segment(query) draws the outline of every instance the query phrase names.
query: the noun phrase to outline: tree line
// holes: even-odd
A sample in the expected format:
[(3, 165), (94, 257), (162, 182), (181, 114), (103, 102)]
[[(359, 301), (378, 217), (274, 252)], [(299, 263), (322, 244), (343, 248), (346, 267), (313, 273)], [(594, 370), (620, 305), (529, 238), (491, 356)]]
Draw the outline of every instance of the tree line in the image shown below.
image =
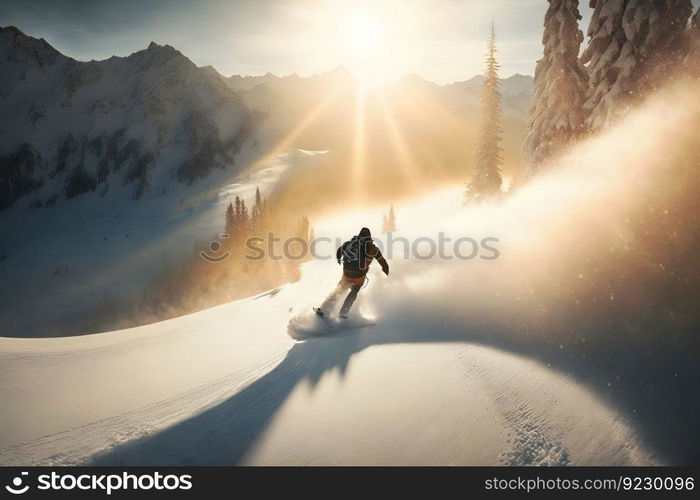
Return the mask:
[[(184, 314), (269, 290), (300, 279), (302, 264), (311, 258), (307, 250), (314, 237), (313, 229), (308, 216), (291, 214), (285, 209), (267, 201), (256, 187), (255, 197), (248, 203), (238, 195), (226, 207), (222, 216), (222, 231), (205, 241), (196, 242), (189, 257), (159, 274), (144, 294), (141, 313), (146, 312), (158, 320)], [(254, 238), (256, 247), (265, 250), (264, 256), (251, 251), (250, 244)], [(272, 259), (267, 253), (271, 251), (277, 258)]]
[[(697, 76), (700, 65), (698, 47), (700, 43), (700, 8), (693, 14), (691, 0), (668, 0), (648, 1), (626, 0), (589, 0), (593, 11), (587, 31), (589, 43), (580, 55), (584, 36), (578, 25), (581, 18), (578, 0), (549, 0), (549, 5), (544, 18), (543, 57), (537, 61), (535, 72), (535, 87), (528, 116), (528, 134), (523, 145), (525, 166), (514, 182), (517, 186), (544, 169), (549, 161), (580, 139), (612, 125), (627, 114), (633, 107), (681, 72)], [(481, 98), (479, 134), (474, 175), (466, 187), (465, 196), (468, 203), (501, 194), (502, 134), (502, 119), (494, 23), (487, 44), (486, 69)]]

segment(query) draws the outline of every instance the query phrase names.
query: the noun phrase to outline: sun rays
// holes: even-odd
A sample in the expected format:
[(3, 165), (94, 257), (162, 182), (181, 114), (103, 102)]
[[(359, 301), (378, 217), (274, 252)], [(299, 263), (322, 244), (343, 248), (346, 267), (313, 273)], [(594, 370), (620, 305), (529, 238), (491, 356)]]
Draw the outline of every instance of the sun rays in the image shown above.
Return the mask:
[[(392, 184), (401, 190), (411, 193), (429, 176), (445, 169), (444, 160), (438, 160), (429, 148), (415, 138), (425, 136), (438, 137), (442, 130), (449, 130), (452, 136), (442, 149), (454, 151), (454, 157), (463, 159), (470, 154), (469, 129), (452, 112), (436, 102), (416, 92), (408, 91), (399, 85), (383, 89), (367, 87), (362, 81), (353, 80), (351, 85), (346, 87), (343, 82), (334, 82), (335, 90), (327, 94), (318, 105), (309, 110), (290, 132), (275, 144), (249, 168), (254, 169), (285, 150), (297, 147), (309, 149), (308, 142), (303, 136), (307, 130), (332, 130), (336, 140), (340, 136), (339, 161), (343, 166), (339, 175), (344, 175), (344, 194), (355, 202), (367, 201), (367, 184), (381, 182)], [(332, 149), (332, 145), (328, 146), (324, 144), (322, 149)]]
[(351, 158), (350, 184), (352, 192), (351, 195), (354, 201), (360, 201), (362, 196), (362, 185), (366, 182), (367, 170), (366, 139), (367, 128), (366, 115), (367, 93), (358, 85), (355, 92), (354, 134)]
[(392, 146), (397, 158), (397, 166), (402, 175), (403, 180), (410, 189), (417, 185), (418, 181), (419, 166), (414, 159), (406, 140), (396, 120), (393, 112), (384, 93), (380, 91), (377, 98), (381, 108), (381, 115), (387, 127), (389, 134)]
[(353, 79), (350, 86), (342, 81), (332, 83), (334, 87), (322, 94), (317, 104), (309, 109), (285, 135), (271, 146), (246, 168), (246, 172), (252, 172), (266, 164), (279, 154), (294, 148), (310, 149), (303, 137), (306, 131), (331, 127), (348, 147), (339, 153), (347, 155), (342, 160), (347, 181), (346, 194), (355, 202), (367, 201), (365, 195), (367, 183), (375, 181), (378, 173), (382, 173), (410, 191), (420, 185), (422, 176), (428, 171), (440, 167), (424, 148), (417, 152), (404, 131), (405, 126), (414, 126), (424, 112), (436, 117), (435, 125), (443, 124), (457, 128), (454, 118), (438, 104), (410, 93), (400, 98), (395, 98), (393, 90), (368, 88), (364, 83)]

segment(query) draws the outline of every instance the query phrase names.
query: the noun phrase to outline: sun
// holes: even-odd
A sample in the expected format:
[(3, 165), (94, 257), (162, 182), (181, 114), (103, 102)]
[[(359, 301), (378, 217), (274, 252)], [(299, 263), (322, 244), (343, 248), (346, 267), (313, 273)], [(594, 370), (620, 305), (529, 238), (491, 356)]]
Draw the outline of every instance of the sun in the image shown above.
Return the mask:
[(345, 64), (353, 75), (358, 84), (364, 88), (375, 88), (386, 84), (392, 77), (392, 71), (391, 48), (392, 44), (391, 33), (391, 24), (381, 13), (367, 9), (359, 9), (352, 13), (346, 24), (345, 49)]
[(372, 50), (377, 48), (381, 44), (382, 30), (380, 20), (374, 15), (368, 12), (359, 12), (354, 15), (349, 24), (348, 31), (348, 42), (352, 54), (359, 57), (366, 57), (370, 54)]

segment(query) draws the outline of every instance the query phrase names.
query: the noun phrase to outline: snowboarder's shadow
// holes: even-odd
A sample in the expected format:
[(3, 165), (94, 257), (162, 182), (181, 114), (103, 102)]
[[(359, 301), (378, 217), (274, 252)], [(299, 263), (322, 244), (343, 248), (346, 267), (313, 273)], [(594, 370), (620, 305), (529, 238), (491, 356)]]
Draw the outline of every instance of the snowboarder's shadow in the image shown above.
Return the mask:
[(295, 343), (286, 356), (276, 367), (230, 398), (196, 416), (140, 440), (132, 441), (93, 458), (91, 465), (211, 465), (238, 464), (244, 461), (247, 454), (262, 434), (277, 411), (298, 384), (304, 381), (312, 390), (326, 373), (336, 370), (341, 377), (345, 376), (352, 356), (372, 344), (371, 336), (362, 334), (363, 328), (350, 331), (341, 331)]
[[(372, 327), (335, 332), (295, 343), (281, 363), (230, 398), (199, 414), (147, 437), (119, 446), (93, 459), (92, 465), (224, 465), (244, 463), (274, 417), (298, 384), (306, 383), (312, 391), (325, 374), (336, 371), (341, 378), (347, 373), (353, 356), (371, 346), (400, 343), (471, 342), (525, 355), (581, 381), (613, 405), (643, 417), (634, 424), (642, 437), (648, 436), (653, 447), (691, 462), (696, 459), (692, 454), (697, 436), (680, 439), (674, 429), (684, 429), (691, 433), (699, 427), (693, 416), (699, 403), (682, 398), (677, 376), (668, 380), (668, 363), (674, 363), (673, 373), (694, 373), (691, 368), (683, 368), (683, 360), (662, 358), (658, 354), (643, 361), (635, 355), (630, 363), (622, 363), (613, 347), (608, 359), (596, 368), (597, 374), (592, 376), (590, 363), (584, 360), (578, 364), (555, 346), (517, 342), (498, 332), (466, 332), (463, 325), (444, 325), (439, 329), (431, 328), (428, 322), (423, 329), (419, 326), (420, 318), (406, 315), (400, 320), (392, 320), (393, 329), (382, 328), (380, 332)], [(611, 373), (622, 374), (615, 392), (611, 392), (608, 382)], [(661, 394), (665, 394), (665, 404), (657, 404)], [(643, 380), (654, 380), (653, 385)]]

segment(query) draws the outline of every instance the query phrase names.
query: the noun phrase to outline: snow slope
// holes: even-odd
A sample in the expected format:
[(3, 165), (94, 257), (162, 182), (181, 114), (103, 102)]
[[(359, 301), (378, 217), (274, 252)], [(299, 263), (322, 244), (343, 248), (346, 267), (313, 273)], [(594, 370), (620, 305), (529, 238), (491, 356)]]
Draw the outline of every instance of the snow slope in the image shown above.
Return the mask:
[[(377, 318), (377, 326), (343, 331), (295, 342), (297, 322), (310, 322), (321, 334), (325, 325), (309, 311), (333, 287), (338, 271), (334, 261), (321, 259), (305, 264), (301, 281), (261, 295), (167, 321), (127, 330), (78, 337), (46, 339), (0, 339), (0, 399), (5, 403), (0, 410), (0, 463), (5, 464), (618, 464), (655, 464), (655, 456), (645, 449), (623, 415), (597, 393), (534, 357), (509, 352), (475, 337), (448, 314), (427, 314), (434, 300), (419, 296), (427, 281), (446, 284), (443, 270), (433, 262), (413, 274), (405, 272), (411, 260), (393, 256), (391, 279), (372, 271), (369, 285), (358, 300), (357, 314)], [(414, 203), (411, 230), (423, 233), (434, 225), (435, 213), (460, 213), (461, 192), (453, 189)], [(369, 210), (330, 217), (316, 225), (318, 236), (343, 237), (362, 220), (379, 217), (379, 211)], [(399, 215), (409, 209), (398, 206)]]
[(169, 321), (123, 331), (79, 337), (40, 340), (2, 339), (0, 353), (3, 369), (0, 397), (5, 403), (0, 411), (0, 464), (60, 464), (494, 464), (643, 464), (652, 462), (618, 414), (576, 381), (531, 359), (461, 340), (463, 332), (412, 327), (396, 318), (379, 318), (379, 325), (295, 343), (286, 333), (289, 308), (326, 289), (309, 279), (269, 294), (228, 304)]
[[(605, 464), (691, 463), (697, 455), (697, 352), (679, 329), (643, 331), (634, 324), (604, 323), (592, 313), (605, 310), (583, 303), (587, 274), (617, 258), (610, 246), (651, 250), (638, 236), (631, 215), (663, 186), (660, 181), (696, 140), (694, 134), (700, 115), (695, 87), (652, 102), (617, 128), (582, 145), (562, 166), (541, 176), (499, 204), (462, 208), (460, 187), (396, 205), (398, 236), (416, 242), (418, 237), (497, 238), (501, 258), (461, 260), (451, 245), (439, 259), (424, 238), (406, 258), (399, 247), (390, 257), (391, 275), (386, 278), (374, 268), (353, 312), (378, 325), (295, 341), (300, 322), (322, 334), (323, 325), (309, 309), (331, 291), (340, 271), (331, 257), (305, 263), (301, 280), (261, 295), (163, 322), (126, 330), (77, 337), (45, 339), (0, 339), (0, 464), (16, 464)], [(313, 222), (317, 236), (347, 238), (363, 225), (381, 221), (381, 208), (358, 208)], [(638, 274), (637, 290), (614, 289), (602, 298), (613, 305), (647, 290), (655, 265), (630, 270)], [(645, 226), (647, 239), (660, 238), (668, 224)], [(571, 318), (591, 320), (584, 328), (570, 324)], [(615, 262), (614, 278), (629, 270)], [(325, 256), (336, 247), (330, 243), (318, 253)], [(672, 200), (678, 191), (662, 193)]]
[[(297, 169), (313, 166), (316, 153), (290, 151), (275, 155), (234, 177), (227, 179), (211, 178), (199, 183), (197, 195), (185, 188), (136, 203), (113, 197), (69, 200), (48, 210), (9, 209), (0, 213), (0, 231), (3, 235), (0, 252), (5, 258), (0, 263), (0, 336), (55, 336), (106, 331), (98, 312), (102, 309), (141, 296), (155, 275), (187, 256), (196, 248), (202, 250), (223, 231), (225, 207), (237, 196), (251, 203), (257, 186), (265, 196), (284, 185)], [(123, 326), (139, 324), (135, 317), (134, 322)]]

